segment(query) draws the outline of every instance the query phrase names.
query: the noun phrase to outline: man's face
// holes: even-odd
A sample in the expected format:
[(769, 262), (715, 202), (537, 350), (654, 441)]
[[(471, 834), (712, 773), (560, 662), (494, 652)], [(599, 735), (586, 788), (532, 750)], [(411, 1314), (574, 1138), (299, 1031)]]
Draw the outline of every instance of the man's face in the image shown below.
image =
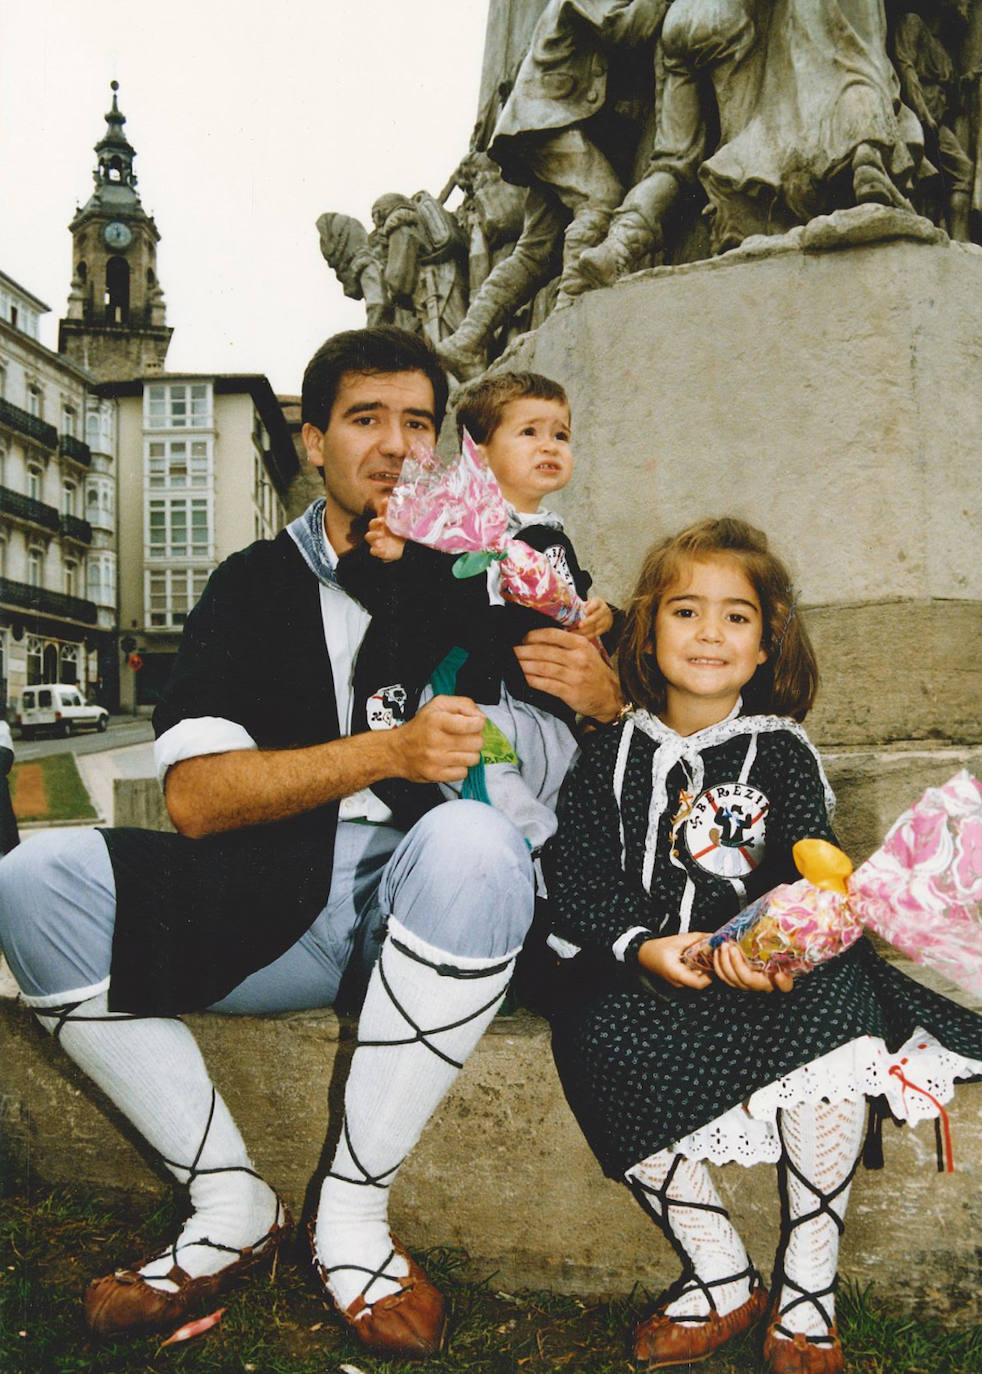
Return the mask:
[(325, 525), (329, 540), (338, 553), (344, 553), (353, 543), (351, 524), (367, 512), (375, 513), (398, 481), (403, 461), (415, 441), (432, 447), (436, 439), (433, 388), (424, 372), (416, 371), (374, 374), (346, 373), (341, 379), (325, 431), (305, 423), (302, 433), (309, 461), (323, 471), (326, 498)]

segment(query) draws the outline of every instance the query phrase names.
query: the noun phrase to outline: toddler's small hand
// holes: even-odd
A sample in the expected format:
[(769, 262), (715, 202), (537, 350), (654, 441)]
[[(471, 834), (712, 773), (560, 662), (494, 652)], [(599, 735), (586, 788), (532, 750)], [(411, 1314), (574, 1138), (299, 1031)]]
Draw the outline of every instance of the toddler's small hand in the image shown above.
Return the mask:
[(591, 597), (585, 604), (585, 612), (584, 617), (576, 628), (576, 632), (589, 638), (599, 638), (609, 630), (613, 624), (613, 615), (607, 603), (598, 597)]
[(366, 542), (369, 546), (372, 555), (384, 561), (396, 561), (401, 558), (406, 541), (390, 531), (385, 521), (385, 507), (387, 503), (383, 503), (378, 514), (370, 521), (365, 536)]

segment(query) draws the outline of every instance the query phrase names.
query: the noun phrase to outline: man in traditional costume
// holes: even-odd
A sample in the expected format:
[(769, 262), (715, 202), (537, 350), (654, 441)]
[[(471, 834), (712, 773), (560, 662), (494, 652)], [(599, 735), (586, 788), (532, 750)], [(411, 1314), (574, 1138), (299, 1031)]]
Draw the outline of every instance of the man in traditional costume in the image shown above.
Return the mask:
[[(164, 1252), (91, 1283), (86, 1300), (87, 1323), (95, 1334), (168, 1328), (247, 1269), (271, 1260), (290, 1225), (284, 1205), (259, 1174), (180, 1014), (198, 1008), (251, 1015), (333, 1005), (342, 987), (367, 983), (345, 1099), (344, 1126), (312, 1230), (315, 1265), (331, 1299), (368, 1349), (383, 1355), (427, 1355), (440, 1347), (445, 1321), (442, 1297), (388, 1231), (387, 1194), (398, 1169), (500, 1004), (533, 912), (530, 854), (519, 831), (499, 811), (473, 801), (439, 802), (438, 782), (459, 781), (480, 756), (484, 716), (468, 697), (437, 697), (418, 707), (430, 675), (450, 647), (422, 612), (409, 623), (386, 584), (387, 566), (366, 556), (359, 531), (397, 481), (411, 442), (434, 441), (447, 399), (447, 380), (425, 340), (392, 327), (346, 332), (327, 341), (306, 369), (302, 396), (303, 436), (310, 460), (324, 471), (325, 495), (271, 541), (260, 541), (219, 566), (187, 623), (174, 671), (155, 717), (157, 760), (176, 834), (128, 829), (54, 831), (34, 838), (0, 863), (0, 940), (27, 1002), (71, 1057), (124, 1114), (190, 1195), (191, 1214)], [(612, 675), (585, 639), (541, 630), (539, 643), (521, 649), (528, 680), (589, 715), (611, 718), (619, 705)]]

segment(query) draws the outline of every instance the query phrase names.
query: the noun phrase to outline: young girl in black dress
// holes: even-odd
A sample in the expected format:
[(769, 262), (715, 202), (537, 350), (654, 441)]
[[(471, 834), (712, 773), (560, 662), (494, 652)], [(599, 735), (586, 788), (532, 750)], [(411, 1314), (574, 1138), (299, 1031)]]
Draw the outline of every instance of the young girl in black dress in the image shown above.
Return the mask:
[[(833, 798), (819, 758), (799, 724), (814, 700), (816, 665), (786, 571), (759, 531), (736, 519), (696, 524), (649, 552), (628, 613), (619, 653), (622, 688), (632, 708), (590, 738), (568, 780), (545, 863), (556, 935), (579, 946), (577, 994), (554, 1019), (554, 1050), (568, 1099), (605, 1172), (626, 1182), (681, 1258), (684, 1272), (635, 1335), (635, 1359), (650, 1368), (700, 1360), (768, 1313), (764, 1360), (775, 1373), (836, 1374), (843, 1366), (834, 1308), (838, 1245), (863, 1135), (867, 1098), (885, 1096), (894, 1115), (914, 1120), (935, 1115), (957, 1079), (982, 1076), (982, 1019), (914, 982), (878, 957), (865, 939), (797, 981), (754, 971), (734, 944), (716, 950), (713, 976), (687, 967), (681, 953), (764, 891), (797, 877), (790, 850), (803, 837), (835, 840), (830, 821)], [(770, 1298), (708, 1175), (705, 1161), (778, 1162), (783, 1225)], [(902, 1084), (889, 1070), (903, 1061)]]

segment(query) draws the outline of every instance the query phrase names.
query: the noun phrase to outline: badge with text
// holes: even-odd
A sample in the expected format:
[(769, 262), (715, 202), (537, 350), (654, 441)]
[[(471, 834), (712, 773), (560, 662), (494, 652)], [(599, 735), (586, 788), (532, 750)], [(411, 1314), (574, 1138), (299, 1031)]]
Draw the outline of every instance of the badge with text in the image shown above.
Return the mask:
[(702, 792), (685, 817), (682, 827), (686, 847), (693, 861), (708, 872), (726, 878), (741, 877), (753, 871), (759, 864), (765, 853), (765, 820), (769, 807), (768, 798), (757, 789), (742, 782), (719, 784)]
[(401, 683), (379, 688), (366, 702), (366, 714), (368, 726), (372, 730), (384, 730), (391, 729), (404, 723), (407, 717), (407, 693)]

